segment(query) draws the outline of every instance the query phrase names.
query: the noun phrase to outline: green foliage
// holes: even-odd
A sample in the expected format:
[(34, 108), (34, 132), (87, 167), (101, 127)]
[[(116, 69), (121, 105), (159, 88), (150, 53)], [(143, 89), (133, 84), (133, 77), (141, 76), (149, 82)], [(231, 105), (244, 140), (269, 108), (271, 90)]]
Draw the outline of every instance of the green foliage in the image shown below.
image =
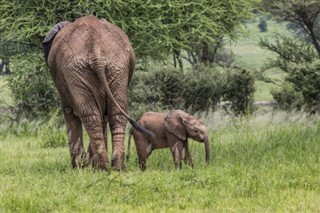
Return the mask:
[(222, 95), (224, 94), (224, 87), (226, 82), (224, 81), (223, 70), (216, 68), (212, 68), (206, 67), (202, 65), (198, 65), (195, 70), (193, 70), (185, 74), (184, 86), (183, 93), (181, 96), (185, 101), (184, 106), (185, 109), (189, 109), (192, 113), (199, 112), (208, 112), (210, 109), (215, 110), (218, 103), (220, 103)]
[(283, 110), (289, 110), (298, 109), (298, 110), (302, 109), (302, 108), (304, 104), (303, 97), (301, 91), (296, 91), (293, 86), (292, 84), (283, 84), (281, 88), (277, 90), (272, 90), (271, 92), (274, 99), (278, 105), (279, 108)]
[[(184, 73), (179, 69), (167, 67), (162, 68), (147, 72), (139, 71), (134, 75), (129, 98), (132, 107), (130, 111), (133, 111), (141, 113), (144, 111), (155, 111), (155, 106), (160, 110), (165, 110), (174, 108), (178, 108), (191, 111), (191, 112), (204, 111), (208, 111), (212, 107), (214, 108), (219, 101), (222, 93), (221, 78), (221, 73), (208, 69), (199, 71), (189, 70)], [(141, 106), (137, 103), (143, 103), (146, 107), (141, 111), (133, 106)]]
[(304, 63), (296, 64), (294, 63), (290, 64), (289, 69), (290, 73), (286, 78), (286, 80), (294, 85), (295, 92), (299, 92), (302, 94), (305, 106), (306, 106), (308, 111), (313, 112), (320, 112), (320, 60), (318, 59), (310, 63)]
[(306, 1), (296, 0), (262, 0), (261, 4), (261, 8), (266, 11), (277, 16), (281, 20), (287, 21), (291, 23), (295, 24), (300, 27), (300, 28), (309, 39), (310, 40), (319, 57), (320, 55), (320, 47), (319, 25), (320, 2), (317, 0), (310, 0)]
[(294, 39), (282, 36), (281, 36), (276, 39), (276, 43), (274, 44), (266, 40), (260, 42), (260, 45), (278, 54), (277, 59), (270, 61), (267, 66), (269, 68), (275, 67), (280, 69), (286, 73), (285, 82), (286, 82), (279, 91), (273, 91), (274, 98), (283, 109), (290, 109), (294, 108), (299, 109), (303, 108), (310, 112), (320, 111), (320, 72), (320, 63), (313, 45), (308, 45), (302, 40)]
[[(280, 101), (281, 108), (287, 108), (291, 103), (293, 106), (289, 108), (301, 108), (301, 103), (304, 102), (305, 109), (311, 112), (319, 111), (319, 95), (320, 91), (318, 86), (319, 82), (318, 59), (320, 55), (319, 18), (320, 20), (320, 2), (317, 0), (302, 1), (298, 0), (270, 0), (272, 1), (262, 0), (262, 8), (267, 11), (277, 16), (281, 20), (289, 21), (290, 26), (296, 26), (290, 29), (295, 31), (296, 39), (294, 39), (282, 36), (277, 37), (275, 44), (265, 40), (259, 43), (264, 47), (279, 55), (277, 59), (270, 62), (268, 67), (277, 67), (288, 74), (285, 79), (285, 83), (279, 91), (273, 92), (276, 100)], [(303, 101), (301, 101), (301, 96), (302, 96)], [(296, 98), (298, 100), (292, 100)]]
[(229, 0), (231, 1), (217, 0), (212, 1), (206, 0), (194, 1), (190, 0), (186, 1), (157, 1), (153, 0), (149, 1), (137, 0), (110, 0), (106, 1), (96, 0), (89, 1), (85, 0), (75, 1), (67, 1), (53, 0), (44, 4), (42, 1), (34, 0), (27, 0), (22, 3), (16, 0), (12, 1), (0, 0), (0, 21), (1, 19), (0, 30), (2, 39), (6, 41), (14, 40), (23, 41), (34, 45), (40, 47), (42, 40), (47, 32), (58, 22), (67, 20), (72, 21), (79, 17), (90, 14), (95, 14), (99, 18), (104, 18), (117, 25), (127, 33), (134, 47), (138, 58), (147, 57), (145, 58), (166, 59), (168, 54), (173, 53), (174, 50), (181, 50), (190, 49), (196, 43), (200, 41), (209, 42), (215, 44), (220, 37), (224, 35), (229, 35), (234, 38), (240, 31), (242, 23), (241, 21), (251, 16), (254, 4), (258, 0)]
[[(178, 108), (183, 107), (181, 96), (184, 90), (184, 82), (185, 78), (183, 73), (178, 69), (170, 67), (165, 67), (161, 68), (156, 68), (153, 70), (149, 70), (148, 72), (140, 70), (136, 71), (131, 83), (129, 93), (129, 104), (130, 112), (135, 112), (134, 117), (138, 117), (142, 113), (146, 111), (159, 111), (168, 109), (173, 108)], [(152, 69), (151, 67), (146, 69)]]
[[(15, 41), (38, 48), (23, 59), (13, 61), (16, 74), (10, 81), (10, 87), (14, 95), (14, 100), (18, 103), (19, 112), (31, 117), (45, 115), (57, 106), (57, 95), (55, 90), (46, 70), (46, 66), (40, 56), (41, 42), (48, 31), (58, 22), (67, 20), (72, 21), (84, 15), (94, 14), (99, 18), (104, 18), (117, 25), (127, 33), (133, 45), (138, 59), (167, 59), (169, 54), (185, 51), (195, 51), (194, 47), (201, 42), (216, 47), (226, 34), (233, 39), (241, 33), (242, 21), (251, 16), (256, 0), (233, 0), (229, 1), (219, 0), (212, 1), (204, 0), (195, 2), (190, 0), (186, 1), (146, 1), (139, 0), (121, 1), (117, 0), (107, 1), (96, 0), (92, 1), (83, 0), (63, 2), (56, 0), (44, 3), (40, 1), (30, 0), (22, 2), (0, 0), (0, 23), (1, 40), (7, 42)], [(154, 92), (146, 103), (153, 102), (153, 109), (160, 101), (161, 105), (175, 105), (173, 98), (179, 97), (180, 88), (178, 87), (180, 79), (175, 76), (168, 76), (171, 80), (165, 79), (168, 77), (161, 74), (165, 83), (160, 84), (160, 90), (165, 92), (156, 98), (158, 89), (154, 87), (149, 92)], [(209, 104), (205, 104), (203, 108), (207, 108)]]
[(236, 115), (240, 115), (249, 114), (252, 112), (253, 100), (253, 96), (255, 91), (254, 82), (255, 84), (254, 76), (248, 71), (244, 70), (240, 71), (239, 69), (230, 69), (227, 73), (226, 81), (224, 87), (223, 100), (228, 102), (231, 106), (226, 106)]
[(281, 35), (276, 35), (273, 42), (267, 39), (260, 39), (259, 45), (263, 48), (271, 51), (277, 54), (277, 58), (274, 60), (270, 60), (266, 65), (265, 69), (273, 68), (274, 67), (278, 68), (287, 73), (290, 72), (288, 67), (290, 63), (295, 63), (297, 64), (306, 62), (309, 63), (313, 61), (317, 56), (314, 48), (312, 44), (307, 44), (299, 39)]
[(207, 67), (202, 65), (198, 65), (195, 70), (188, 70), (184, 72), (175, 68), (165, 67), (147, 72), (141, 71), (137, 71), (133, 78), (129, 96), (130, 112), (136, 112), (135, 117), (145, 111), (165, 110), (174, 108), (178, 108), (186, 110), (192, 113), (199, 112), (207, 112), (215, 109), (218, 103), (220, 103), (222, 97), (231, 104), (229, 109), (234, 113), (238, 115), (249, 112), (253, 102), (254, 84), (254, 78), (248, 71), (240, 71), (236, 69), (226, 69), (215, 67)]
[(40, 147), (45, 148), (49, 148), (66, 147), (67, 145), (67, 139), (65, 129), (63, 125), (62, 126), (61, 111), (59, 108), (52, 116), (48, 122), (47, 124), (43, 125), (39, 132), (40, 142), (39, 140)]
[(45, 66), (42, 54), (33, 54), (27, 56), (25, 55), (14, 58), (15, 70), (13, 74), (8, 80), (8, 86), (12, 92), (13, 98), (16, 104), (17, 110), (17, 118), (24, 116), (31, 119), (40, 116), (46, 116), (49, 112), (58, 107), (58, 97), (57, 92), (51, 79), (49, 72), (45, 67)]

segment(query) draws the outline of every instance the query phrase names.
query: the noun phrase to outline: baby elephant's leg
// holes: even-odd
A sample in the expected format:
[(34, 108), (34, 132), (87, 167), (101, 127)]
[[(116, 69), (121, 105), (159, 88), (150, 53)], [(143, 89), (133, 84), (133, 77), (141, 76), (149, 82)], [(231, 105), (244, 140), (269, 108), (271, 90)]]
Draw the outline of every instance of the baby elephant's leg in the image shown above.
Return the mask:
[(171, 148), (171, 151), (172, 153), (175, 166), (177, 168), (181, 169), (182, 167), (182, 161), (181, 163), (182, 157), (183, 146), (182, 142), (178, 141), (180, 142), (176, 142)]
[(137, 146), (137, 150), (139, 161), (139, 168), (143, 171), (145, 171), (146, 167), (146, 163), (147, 159), (150, 155), (152, 152), (152, 145), (151, 143), (145, 144), (137, 143), (136, 148)]
[(192, 160), (189, 149), (188, 145), (188, 141), (185, 141), (187, 142), (183, 143), (183, 159), (186, 164), (187, 165), (192, 167), (194, 166)]

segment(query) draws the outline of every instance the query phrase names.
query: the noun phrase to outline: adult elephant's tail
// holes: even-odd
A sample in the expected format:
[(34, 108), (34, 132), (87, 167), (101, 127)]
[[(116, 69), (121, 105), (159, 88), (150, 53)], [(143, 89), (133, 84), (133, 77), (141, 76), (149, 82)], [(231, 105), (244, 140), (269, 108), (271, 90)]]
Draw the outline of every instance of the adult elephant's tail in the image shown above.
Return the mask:
[(109, 98), (112, 104), (114, 104), (121, 113), (122, 114), (126, 117), (131, 125), (137, 130), (145, 134), (150, 137), (152, 137), (155, 135), (150, 131), (141, 126), (126, 113), (121, 107), (117, 101), (112, 93), (108, 83), (107, 80), (104, 69), (103, 68), (99, 68), (101, 69), (98, 69), (98, 76), (104, 88), (108, 98)]

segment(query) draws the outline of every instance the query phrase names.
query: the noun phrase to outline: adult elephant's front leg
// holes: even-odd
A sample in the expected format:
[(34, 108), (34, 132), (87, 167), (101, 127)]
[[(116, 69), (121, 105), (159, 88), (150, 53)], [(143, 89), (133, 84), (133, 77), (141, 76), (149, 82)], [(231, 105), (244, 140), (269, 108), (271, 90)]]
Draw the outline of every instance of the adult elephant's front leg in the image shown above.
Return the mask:
[(65, 116), (67, 131), (69, 148), (70, 150), (71, 159), (71, 163), (73, 168), (86, 166), (85, 165), (87, 164), (86, 155), (83, 145), (82, 124), (79, 118), (74, 114), (73, 110), (69, 107), (63, 107), (63, 111)]

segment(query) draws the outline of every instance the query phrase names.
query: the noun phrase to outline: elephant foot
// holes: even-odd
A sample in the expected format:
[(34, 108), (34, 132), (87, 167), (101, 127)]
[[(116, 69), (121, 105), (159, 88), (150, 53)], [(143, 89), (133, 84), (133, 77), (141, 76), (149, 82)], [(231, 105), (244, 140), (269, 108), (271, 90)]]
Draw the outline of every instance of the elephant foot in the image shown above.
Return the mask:
[(97, 159), (93, 158), (92, 163), (93, 168), (101, 170), (107, 170), (109, 166), (109, 162), (108, 162), (107, 158), (99, 157), (99, 159)]
[(118, 171), (126, 171), (126, 167), (124, 162), (125, 158), (125, 153), (121, 152), (123, 153), (113, 154), (112, 157), (112, 163), (111, 161), (112, 168)]
[(87, 160), (89, 164), (90, 160), (92, 163), (93, 168), (99, 169), (102, 170), (107, 170), (109, 166), (109, 161), (107, 155), (107, 153), (105, 149), (101, 149), (103, 150), (98, 150), (94, 153), (90, 153), (90, 151)]

